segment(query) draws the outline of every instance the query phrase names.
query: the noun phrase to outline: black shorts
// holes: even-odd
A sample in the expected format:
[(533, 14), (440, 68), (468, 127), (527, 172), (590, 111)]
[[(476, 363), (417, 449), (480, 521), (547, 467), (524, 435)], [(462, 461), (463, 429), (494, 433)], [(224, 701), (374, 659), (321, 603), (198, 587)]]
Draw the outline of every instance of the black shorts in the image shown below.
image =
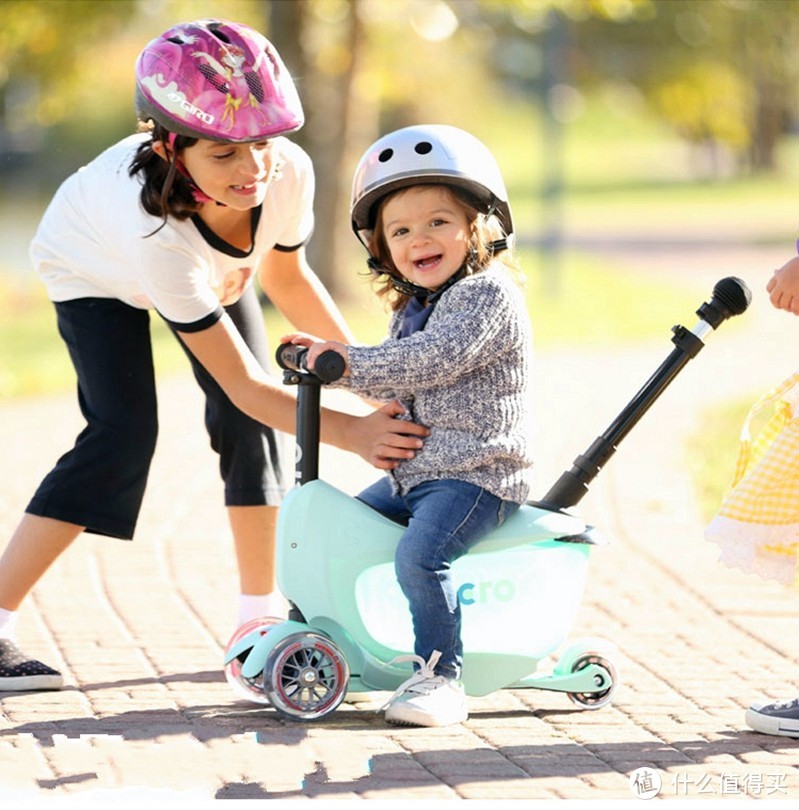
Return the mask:
[[(131, 540), (140, 510), (158, 432), (157, 406), (148, 313), (114, 299), (86, 298), (56, 304), (59, 331), (67, 345), (78, 379), (79, 406), (87, 424), (73, 445), (41, 483), (25, 511), (86, 527), (87, 532)], [(206, 396), (206, 425), (214, 450), (219, 454), (221, 475), (225, 486), (225, 504), (229, 506), (279, 505), (287, 488), (286, 462), (281, 460), (280, 435), (239, 411), (205, 370), (189, 354), (194, 374)], [(260, 363), (268, 369), (270, 358), (263, 314), (252, 286), (240, 300), (225, 309)]]

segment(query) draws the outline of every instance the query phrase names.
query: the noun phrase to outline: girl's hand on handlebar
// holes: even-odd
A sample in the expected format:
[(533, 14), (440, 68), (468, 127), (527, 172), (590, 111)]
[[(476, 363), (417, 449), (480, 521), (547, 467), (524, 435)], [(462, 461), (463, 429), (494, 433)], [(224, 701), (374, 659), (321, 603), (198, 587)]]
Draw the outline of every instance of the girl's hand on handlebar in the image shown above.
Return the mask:
[(353, 432), (352, 449), (368, 462), (378, 469), (394, 469), (403, 461), (415, 457), (417, 451), (423, 447), (423, 439), (429, 435), (429, 429), (413, 422), (395, 419), (397, 415), (405, 413), (403, 406), (398, 401), (392, 401), (367, 416), (358, 417)]
[(281, 337), (279, 341), (282, 344), (289, 343), (306, 347), (306, 348), (310, 347), (313, 343), (321, 342), (321, 339), (307, 333), (301, 332), (293, 332)]
[(320, 354), (326, 351), (334, 351), (340, 355), (345, 361), (345, 370), (343, 376), (349, 376), (348, 353), (348, 345), (335, 341), (324, 341), (314, 337), (305, 333), (292, 333), (281, 338), (281, 343), (289, 343), (302, 346), (308, 349), (307, 358), (307, 367), (312, 371), (314, 370), (316, 361)]

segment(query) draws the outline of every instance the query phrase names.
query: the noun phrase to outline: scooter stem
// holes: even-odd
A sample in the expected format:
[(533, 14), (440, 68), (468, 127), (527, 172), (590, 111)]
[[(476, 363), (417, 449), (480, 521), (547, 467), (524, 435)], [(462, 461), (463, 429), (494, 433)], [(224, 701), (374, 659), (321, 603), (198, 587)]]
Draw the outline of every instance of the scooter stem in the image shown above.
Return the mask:
[(577, 504), (587, 492), (590, 483), (616, 451), (619, 443), (639, 421), (687, 363), (705, 346), (701, 338), (728, 318), (744, 312), (751, 300), (751, 292), (739, 278), (724, 278), (715, 285), (713, 299), (696, 310), (701, 319), (691, 331), (682, 326), (674, 326), (672, 341), (676, 347), (658, 369), (602, 435), (595, 440), (585, 453), (576, 458), (571, 469), (563, 473), (555, 484), (537, 504), (552, 510), (567, 509)]
[(301, 485), (318, 478), (319, 468), (320, 416), (321, 386), (339, 379), (343, 375), (345, 368), (344, 360), (337, 352), (330, 350), (324, 352), (317, 358), (313, 373), (306, 368), (307, 348), (290, 344), (281, 344), (276, 351), (275, 359), (280, 367), (284, 369), (283, 380), (284, 384), (298, 386), (297, 397), (295, 483)]
[(297, 454), (295, 470), (295, 484), (301, 485), (319, 478), (320, 413), (320, 388), (321, 384), (318, 378), (308, 375), (300, 374), (298, 379), (296, 433), (296, 450)]

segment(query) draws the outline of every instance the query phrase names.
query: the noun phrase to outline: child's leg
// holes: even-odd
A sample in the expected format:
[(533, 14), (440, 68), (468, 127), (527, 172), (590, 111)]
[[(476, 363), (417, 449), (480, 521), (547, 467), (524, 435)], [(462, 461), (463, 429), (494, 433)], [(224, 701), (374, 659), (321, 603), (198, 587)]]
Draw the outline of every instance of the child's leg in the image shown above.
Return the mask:
[(14, 644), (13, 627), (17, 608), (44, 573), (83, 530), (125, 539), (132, 537), (141, 504), (157, 433), (157, 417), (148, 314), (111, 299), (81, 299), (56, 304), (59, 328), (77, 372), (80, 408), (87, 424), (70, 451), (64, 454), (39, 486), (0, 561), (0, 619), (6, 627), (0, 629), (0, 690), (58, 689), (63, 682), (60, 673), (23, 655)]
[(25, 514), (13, 535), (0, 561), (0, 691), (23, 691), (43, 689), (60, 689), (63, 684), (63, 678), (59, 672), (44, 664), (23, 654), (16, 645), (15, 632), (18, 607), (51, 565), (82, 531), (82, 527), (32, 515)]
[(53, 563), (82, 531), (83, 527), (51, 519), (25, 514), (14, 533), (0, 560), (0, 607), (11, 612), (16, 612), (23, 600)]
[(515, 507), (475, 485), (455, 480), (428, 482), (413, 489), (406, 498), (414, 513), (397, 549), (396, 566), (398, 581), (409, 602), (416, 640), (415, 653), (427, 662), (436, 649), (441, 655), (435, 673), (451, 679), (459, 679), (462, 665), (461, 612), (451, 574), (451, 563), (468, 552), (469, 548), (502, 522)]
[(375, 482), (360, 493), (357, 498), (386, 517), (406, 526), (411, 516), (411, 512), (406, 502), (400, 495), (393, 493), (391, 485), (388, 479), (384, 477)]
[[(195, 377), (206, 397), (205, 419), (212, 446), (219, 456), (220, 472), (225, 484), (225, 503), (234, 540), (241, 593), (237, 622), (241, 624), (264, 611), (264, 615), (283, 615), (286, 611), (285, 601), (276, 590), (274, 560), (276, 514), (284, 493), (290, 482), (282, 452), (287, 441), (279, 434), (240, 411), (201, 365), (188, 352)], [(254, 290), (250, 288), (238, 302), (225, 309), (255, 357), (266, 370), (270, 364), (269, 349), (261, 310)]]
[(459, 682), (462, 664), (461, 613), (450, 569), (451, 563), (464, 554), (484, 535), (501, 522), (516, 506), (502, 501), (479, 487), (459, 481), (428, 482), (416, 488), (405, 497), (413, 509), (413, 515), (397, 549), (396, 569), (399, 582), (409, 602), (415, 634), (415, 651), (421, 662), (414, 675), (401, 685), (386, 707), (386, 718), (389, 722), (428, 726), (444, 726), (464, 721), (468, 716), (463, 687)]
[(56, 303), (59, 331), (66, 344), (77, 375), (79, 406), (87, 424), (76, 439), (74, 447), (64, 454), (38, 487), (25, 511), (31, 514), (85, 527), (87, 532), (123, 539), (132, 539), (143, 498), (158, 431), (157, 409), (148, 312), (130, 307), (116, 300), (92, 298)]
[(237, 622), (239, 626), (251, 620), (268, 616), (284, 617), (287, 612), (287, 602), (277, 590), (274, 570), (275, 532), (278, 508), (270, 506), (235, 506), (228, 508), (228, 516), (233, 535), (239, 576), (240, 592)]

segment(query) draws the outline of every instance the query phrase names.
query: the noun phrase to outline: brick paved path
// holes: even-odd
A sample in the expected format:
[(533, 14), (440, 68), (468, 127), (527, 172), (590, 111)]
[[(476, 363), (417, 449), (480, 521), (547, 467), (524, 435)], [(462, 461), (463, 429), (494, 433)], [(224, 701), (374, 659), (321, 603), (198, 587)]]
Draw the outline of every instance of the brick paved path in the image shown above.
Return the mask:
[[(612, 705), (597, 712), (578, 711), (563, 695), (509, 690), (470, 702), (471, 717), (465, 725), (446, 729), (403, 729), (386, 726), (373, 705), (345, 706), (322, 722), (304, 725), (283, 721), (270, 709), (238, 701), (221, 674), (220, 657), (231, 630), (236, 578), (214, 459), (201, 428), (201, 402), (191, 380), (170, 378), (161, 387), (162, 434), (136, 542), (132, 545), (85, 536), (49, 572), (23, 611), (19, 637), (27, 649), (63, 670), (70, 686), (60, 693), (0, 695), (0, 799), (76, 794), (201, 800), (215, 798), (466, 798), (541, 799), (632, 798), (629, 774), (641, 767), (653, 768), (662, 781), (661, 798), (720, 798), (725, 795), (799, 798), (799, 741), (753, 735), (743, 725), (743, 710), (753, 698), (799, 695), (798, 600), (777, 586), (721, 568), (703, 534), (685, 464), (685, 443), (705, 405), (769, 386), (789, 372), (799, 324), (770, 312), (760, 293), (770, 268), (761, 253), (750, 257), (756, 302), (744, 318), (721, 328), (624, 443), (579, 508), (588, 521), (601, 527), (612, 543), (594, 554), (587, 589), (572, 636), (599, 635), (615, 642), (622, 684)], [(661, 341), (622, 351), (547, 352), (539, 361), (541, 423), (538, 496), (605, 427), (672, 348), (667, 333)], [(7, 538), (31, 489), (76, 431), (77, 418), (71, 398), (10, 403), (0, 407), (0, 440), (3, 450), (0, 533)], [(351, 491), (374, 477), (365, 464), (327, 451), (321, 472)], [(707, 296), (715, 278), (731, 273), (725, 256), (717, 273), (708, 272)], [(542, 617), (519, 617), (519, 635)], [(693, 326), (693, 313), (675, 313), (675, 320)]]

